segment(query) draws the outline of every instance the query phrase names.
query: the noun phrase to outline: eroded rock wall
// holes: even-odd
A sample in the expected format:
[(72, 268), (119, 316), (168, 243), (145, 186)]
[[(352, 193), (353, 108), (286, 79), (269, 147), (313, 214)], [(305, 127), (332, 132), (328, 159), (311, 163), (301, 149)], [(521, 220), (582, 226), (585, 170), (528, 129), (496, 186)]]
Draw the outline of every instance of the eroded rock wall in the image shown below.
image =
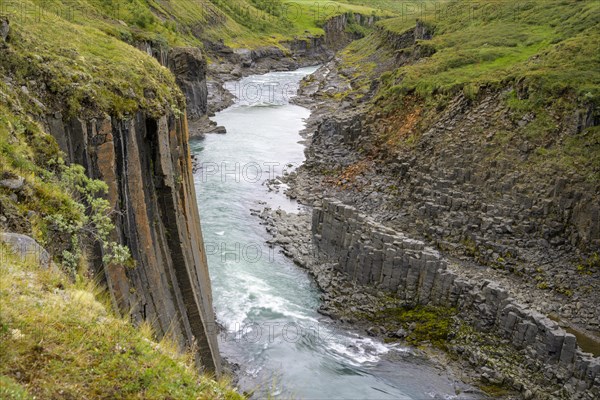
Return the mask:
[(325, 43), (328, 48), (332, 50), (337, 51), (344, 47), (352, 41), (362, 37), (361, 33), (349, 31), (349, 27), (352, 25), (371, 28), (374, 26), (378, 18), (374, 16), (368, 16), (356, 13), (345, 13), (333, 17), (327, 20), (324, 24), (323, 28), (325, 32)]
[(186, 108), (188, 116), (193, 119), (202, 117), (206, 114), (208, 109), (207, 100), (208, 92), (206, 78), (207, 63), (199, 48), (188, 47), (190, 48), (174, 48), (169, 51), (169, 55), (166, 64), (176, 77), (177, 84), (186, 97)]
[(77, 118), (65, 119), (59, 114), (49, 116), (46, 121), (47, 129), (56, 139), (71, 161), (83, 165), (90, 177), (103, 180), (109, 187), (108, 198), (115, 211), (114, 221), (117, 227), (117, 241), (130, 247), (136, 265), (131, 268), (119, 265), (109, 265), (103, 272), (117, 308), (124, 314), (129, 313), (134, 322), (149, 321), (160, 335), (172, 335), (182, 347), (192, 346), (197, 348), (197, 363), (206, 371), (220, 373), (220, 359), (216, 338), (216, 328), (211, 296), (211, 287), (201, 231), (191, 167), (186, 116), (167, 115), (152, 119), (140, 112), (129, 119), (119, 119), (108, 117), (86, 120)]
[[(599, 188), (598, 181), (546, 162), (536, 154), (536, 147), (525, 134), (503, 136), (533, 123), (530, 119), (515, 122), (505, 103), (506, 91), (483, 92), (479, 99), (471, 100), (460, 94), (448, 104), (447, 109), (430, 119), (420, 115), (421, 109), (417, 106), (406, 119), (415, 125), (394, 125), (395, 117), (385, 118), (380, 115), (369, 115), (352, 108), (332, 111), (310, 122), (314, 132), (301, 173), (312, 176), (293, 191), (308, 203), (313, 202), (325, 191), (326, 196), (338, 198), (397, 230), (426, 241), (447, 255), (459, 258), (468, 265), (487, 266), (490, 277), (499, 272), (513, 277), (523, 292), (537, 298), (538, 307), (591, 332), (600, 330), (597, 269), (585, 270), (585, 261), (600, 250)], [(576, 115), (568, 115), (557, 124), (563, 137), (575, 137), (581, 124)], [(414, 136), (415, 146), (389, 146), (385, 135)], [(318, 84), (322, 87), (332, 87), (333, 78)]]
[(600, 396), (600, 357), (594, 357), (578, 348), (576, 337), (562, 329), (559, 325), (542, 314), (531, 310), (515, 301), (504, 288), (489, 280), (475, 281), (448, 270), (446, 260), (435, 250), (426, 246), (423, 242), (415, 240), (382, 225), (360, 213), (353, 207), (329, 198), (313, 211), (313, 242), (319, 255), (337, 263), (336, 268), (361, 284), (367, 284), (393, 293), (410, 304), (432, 305), (456, 308), (460, 316), (480, 332), (491, 333), (504, 339), (531, 360), (532, 373), (539, 373), (539, 365), (544, 365), (543, 378), (555, 385), (563, 385), (572, 393), (581, 393), (592, 396)]

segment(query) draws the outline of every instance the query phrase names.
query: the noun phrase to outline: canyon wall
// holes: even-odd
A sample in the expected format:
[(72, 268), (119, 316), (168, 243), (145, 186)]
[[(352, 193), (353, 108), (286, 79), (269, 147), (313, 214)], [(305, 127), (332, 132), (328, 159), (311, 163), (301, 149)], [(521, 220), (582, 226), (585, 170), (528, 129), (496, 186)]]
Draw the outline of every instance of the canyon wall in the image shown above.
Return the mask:
[(330, 50), (337, 51), (348, 45), (352, 41), (360, 38), (364, 36), (359, 32), (352, 31), (350, 28), (353, 26), (357, 26), (365, 28), (373, 28), (378, 20), (379, 18), (375, 16), (369, 16), (357, 13), (344, 13), (330, 18), (324, 23), (323, 28), (325, 32), (325, 44)]
[(200, 49), (196, 47), (183, 47), (169, 48), (163, 45), (147, 41), (137, 43), (136, 47), (142, 51), (153, 57), (162, 65), (170, 69), (176, 78), (177, 85), (186, 97), (186, 108), (187, 116), (191, 119), (199, 118), (205, 115), (208, 109), (208, 92), (206, 75), (207, 71), (207, 63), (205, 58)]
[[(547, 311), (592, 332), (600, 332), (600, 305), (596, 299), (598, 285), (593, 262), (600, 249), (600, 217), (598, 180), (569, 172), (539, 156), (540, 151), (527, 135), (511, 133), (532, 123), (528, 115), (516, 123), (505, 101), (507, 90), (483, 92), (476, 101), (460, 94), (450, 101), (445, 110), (423, 122), (427, 128), (419, 133), (420, 106), (407, 111), (414, 125), (394, 126), (395, 115), (385, 118), (375, 113), (369, 114), (354, 108), (334, 111), (313, 123), (315, 129), (303, 169), (311, 174), (326, 172), (319, 185), (313, 180), (305, 186), (314, 200), (321, 190), (345, 202), (411, 236), (423, 239), (444, 253), (489, 269), (517, 275), (525, 291), (548, 293), (557, 300)], [(567, 115), (556, 123), (565, 138), (577, 138), (583, 125), (576, 115)], [(395, 148), (384, 142), (386, 135), (413, 135), (414, 144)], [(317, 83), (323, 87), (333, 87), (328, 83)], [(331, 171), (338, 171), (338, 179)], [(577, 301), (586, 305), (577, 307)]]
[(216, 338), (216, 328), (211, 296), (211, 286), (200, 226), (188, 144), (188, 130), (185, 116), (164, 115), (157, 119), (138, 113), (128, 120), (108, 117), (88, 120), (76, 118), (64, 120), (60, 114), (49, 116), (46, 121), (47, 129), (56, 139), (70, 161), (83, 165), (90, 177), (105, 181), (109, 188), (108, 198), (115, 211), (115, 221), (117, 228), (116, 241), (130, 247), (136, 266), (110, 265), (103, 271), (109, 290), (118, 309), (129, 314), (134, 322), (149, 321), (160, 335), (172, 335), (182, 347), (193, 346), (197, 348), (197, 363), (206, 371), (220, 373), (220, 359)]
[[(43, 121), (47, 132), (52, 134), (70, 161), (85, 166), (88, 176), (106, 182), (109, 188), (108, 199), (115, 212), (113, 217), (117, 231), (112, 239), (130, 248), (136, 266), (109, 265), (102, 270), (101, 249), (96, 248), (95, 270), (103, 275), (116, 308), (124, 314), (130, 314), (133, 322), (149, 321), (159, 335), (171, 335), (179, 344), (182, 350), (188, 347), (197, 348), (197, 366), (208, 372), (220, 373), (221, 364), (216, 337), (216, 325), (211, 296), (211, 285), (201, 231), (190, 157), (188, 124), (186, 114), (154, 117), (139, 112), (129, 118), (121, 119), (109, 116), (94, 118), (65, 118), (59, 113), (47, 116)], [(186, 98), (187, 107), (193, 117), (203, 116), (207, 112), (206, 61), (198, 48), (178, 48), (167, 50), (143, 42), (140, 46), (165, 66), (169, 66)]]
[(168, 58), (163, 65), (168, 66), (175, 76), (177, 84), (186, 97), (186, 109), (188, 117), (193, 118), (198, 118), (203, 116), (207, 113), (208, 107), (207, 101), (208, 93), (206, 78), (207, 65), (206, 60), (201, 52), (198, 48), (189, 47), (187, 48), (174, 48), (169, 51)]
[(421, 304), (455, 308), (463, 320), (472, 325), (477, 331), (496, 335), (511, 344), (527, 360), (526, 365), (534, 376), (542, 371), (545, 382), (565, 387), (570, 393), (577, 393), (598, 397), (600, 393), (600, 357), (594, 357), (578, 348), (576, 337), (559, 327), (557, 323), (538, 312), (532, 311), (509, 296), (509, 292), (490, 280), (477, 281), (448, 270), (447, 263), (436, 250), (374, 221), (352, 207), (335, 200), (324, 200), (322, 206), (313, 210), (313, 242), (319, 255), (336, 263), (336, 269), (362, 284), (369, 285), (393, 293), (409, 305)]

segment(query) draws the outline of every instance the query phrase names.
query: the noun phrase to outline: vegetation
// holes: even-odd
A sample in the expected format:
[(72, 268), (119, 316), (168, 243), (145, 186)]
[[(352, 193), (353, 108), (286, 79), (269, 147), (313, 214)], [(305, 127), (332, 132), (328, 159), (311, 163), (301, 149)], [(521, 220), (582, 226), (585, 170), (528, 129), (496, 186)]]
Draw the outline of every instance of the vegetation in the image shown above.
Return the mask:
[[(515, 3), (511, 2), (475, 3), (456, 1), (438, 3), (434, 6), (422, 6), (412, 14), (383, 20), (379, 24), (384, 31), (400, 34), (414, 28), (417, 18), (429, 26), (435, 33), (427, 45), (434, 49), (436, 53), (418, 63), (410, 63), (396, 69), (388, 79), (385, 90), (381, 92), (381, 98), (394, 93), (416, 93), (423, 96), (456, 93), (463, 90), (477, 92), (478, 87), (502, 84), (517, 80), (533, 89), (543, 90), (547, 94), (562, 94), (566, 90), (573, 90), (576, 95), (589, 101), (596, 99), (600, 93), (598, 88), (600, 79), (596, 73), (600, 59), (593, 44), (598, 40), (597, 19), (600, 5), (593, 1), (551, 1), (532, 0), (525, 2)], [(361, 52), (363, 59), (371, 58), (381, 45), (371, 47), (371, 52)], [(375, 42), (379, 39), (376, 34), (367, 40)], [(351, 46), (365, 46), (358, 42)], [(351, 47), (347, 53), (353, 52)]]
[(159, 399), (171, 398), (182, 399), (242, 399), (240, 395), (230, 389), (226, 380), (217, 382), (206, 376), (199, 376), (194, 367), (192, 353), (181, 355), (175, 344), (168, 337), (155, 344), (149, 324), (135, 329), (128, 321), (112, 316), (107, 295), (87, 279), (80, 279), (75, 283), (60, 272), (42, 269), (32, 260), (23, 260), (13, 254), (5, 247), (0, 247), (2, 258), (0, 265), (0, 383), (0, 399), (69, 398), (125, 399), (130, 398)]
[(374, 8), (364, 5), (354, 5), (342, 1), (320, 0), (211, 0), (189, 1), (139, 0), (52, 0), (48, 1), (28, 0), (18, 7), (10, 3), (1, 12), (16, 14), (21, 10), (27, 10), (28, 19), (49, 18), (66, 20), (82, 26), (93, 27), (111, 36), (132, 44), (142, 41), (173, 46), (187, 44), (201, 46), (204, 40), (222, 41), (233, 47), (248, 47), (264, 45), (279, 45), (279, 41), (314, 34), (323, 34), (322, 25), (326, 19), (347, 12), (359, 12), (365, 14), (391, 15), (386, 9)]
[[(0, 398), (239, 398), (225, 384), (197, 375), (191, 363), (191, 355), (177, 355), (177, 350), (168, 338), (157, 344), (148, 325), (137, 329), (110, 313), (106, 295), (89, 281), (86, 263), (89, 244), (99, 244), (103, 250), (105, 264), (114, 263), (134, 266), (127, 249), (111, 240), (114, 232), (105, 183), (85, 177), (83, 166), (66, 164), (56, 142), (45, 130), (39, 118), (60, 111), (56, 118), (92, 118), (109, 115), (114, 118), (128, 118), (139, 111), (151, 116), (170, 114), (180, 115), (186, 105), (171, 73), (143, 50), (148, 43), (159, 52), (181, 45), (203, 46), (204, 40), (221, 41), (233, 47), (281, 46), (281, 41), (323, 33), (322, 24), (330, 17), (347, 12), (384, 15), (372, 8), (339, 2), (304, 0), (163, 1), (159, 0), (25, 0), (3, 6), (0, 13), (10, 21), (8, 39), (0, 41), (0, 121), (0, 179), (22, 181), (18, 190), (0, 186), (0, 204), (3, 227), (32, 236), (64, 267), (63, 272), (39, 270), (35, 262), (20, 260), (2, 246), (0, 273)], [(352, 33), (365, 34), (360, 27), (351, 26)]]
[[(344, 70), (353, 69), (353, 91), (344, 95), (355, 99), (371, 89), (373, 79), (379, 83), (371, 101), (374, 114), (381, 112), (387, 121), (382, 123), (380, 142), (392, 149), (411, 148), (418, 142), (418, 133), (428, 129), (427, 121), (432, 121), (457, 95), (473, 101), (486, 93), (504, 91), (503, 98), (514, 126), (493, 133), (492, 141), (499, 146), (487, 149), (490, 159), (527, 165), (522, 167), (537, 174), (551, 174), (557, 170), (578, 173), (590, 184), (600, 180), (600, 161), (596, 156), (600, 150), (600, 134), (597, 126), (588, 127), (575, 135), (567, 135), (574, 127), (565, 125), (576, 116), (594, 112), (600, 103), (600, 59), (596, 45), (600, 40), (597, 17), (600, 12), (600, 3), (594, 1), (530, 0), (523, 2), (471, 2), (454, 0), (445, 2), (423, 2), (408, 11), (406, 3), (394, 10), (401, 15), (378, 22), (379, 30), (351, 44), (341, 53)], [(433, 34), (430, 40), (419, 40), (406, 48), (396, 49), (391, 44), (403, 34), (414, 30), (417, 19)], [(536, 150), (524, 161), (511, 154), (510, 147), (525, 142)], [(373, 2), (373, 7), (387, 2)]]
[[(18, 195), (8, 188), (0, 188), (0, 202), (4, 216), (10, 216), (13, 222), (24, 224), (18, 230), (31, 235), (58, 257), (68, 271), (74, 276), (85, 255), (86, 244), (93, 242), (102, 244), (105, 256), (104, 263), (131, 263), (128, 249), (109, 239), (114, 230), (109, 203), (104, 198), (107, 191), (106, 183), (91, 179), (85, 175), (83, 167), (76, 165), (65, 165), (61, 154), (53, 138), (42, 131), (38, 124), (25, 115), (11, 113), (6, 106), (0, 105), (0, 179), (23, 179), (23, 186)], [(8, 106), (19, 108), (20, 102), (9, 96), (6, 91), (1, 93), (8, 99)]]
[[(102, 244), (106, 262), (133, 265), (127, 249), (109, 240), (114, 229), (106, 196), (106, 184), (86, 177), (81, 166), (66, 165), (55, 141), (38, 122), (40, 116), (61, 109), (61, 118), (109, 116), (125, 118), (140, 110), (151, 116), (181, 113), (186, 105), (171, 73), (138, 47), (148, 42), (157, 50), (184, 45), (203, 46), (204, 41), (222, 41), (231, 47), (281, 46), (281, 41), (323, 34), (323, 23), (330, 17), (351, 12), (388, 17), (378, 23), (378, 31), (371, 33), (352, 23), (348, 32), (366, 36), (341, 53), (345, 76), (354, 90), (331, 95), (336, 99), (369, 100), (374, 111), (390, 119), (380, 143), (392, 149), (415, 146), (421, 129), (457, 95), (473, 101), (488, 91), (500, 91), (515, 128), (494, 132), (489, 158), (508, 158), (510, 144), (526, 141), (535, 149), (526, 161), (509, 160), (525, 170), (553, 171), (559, 169), (576, 172), (592, 183), (600, 182), (600, 128), (593, 126), (575, 134), (565, 134), (559, 122), (581, 110), (596, 110), (600, 102), (600, 67), (598, 19), (600, 4), (596, 1), (556, 0), (529, 0), (522, 2), (423, 1), (413, 4), (389, 0), (215, 0), (193, 1), (138, 0), (23, 0), (0, 10), (10, 18), (10, 32), (6, 43), (0, 42), (0, 173), (0, 179), (24, 179), (20, 191), (0, 187), (0, 207), (9, 227), (34, 237), (63, 263), (69, 275), (39, 269), (33, 262), (19, 260), (4, 247), (0, 248), (0, 383), (0, 398), (88, 398), (238, 398), (222, 383), (195, 374), (189, 355), (179, 355), (168, 338), (157, 345), (148, 326), (137, 329), (111, 314), (103, 293), (86, 278), (86, 242), (93, 241)], [(408, 328), (407, 341), (417, 344), (427, 341), (442, 348), (451, 332), (454, 310), (441, 307), (401, 307), (391, 303), (368, 319), (390, 331)], [(389, 41), (413, 29), (418, 18), (434, 35), (402, 50), (391, 47)], [(600, 270), (597, 253), (578, 262), (577, 272), (588, 275)], [(464, 241), (466, 252), (477, 259), (482, 251), (471, 241)], [(361, 163), (343, 172), (352, 177), (360, 172)], [(551, 287), (569, 298), (573, 293), (565, 287)], [(551, 288), (540, 276), (539, 288)], [(333, 176), (337, 171), (329, 170), (322, 173)]]

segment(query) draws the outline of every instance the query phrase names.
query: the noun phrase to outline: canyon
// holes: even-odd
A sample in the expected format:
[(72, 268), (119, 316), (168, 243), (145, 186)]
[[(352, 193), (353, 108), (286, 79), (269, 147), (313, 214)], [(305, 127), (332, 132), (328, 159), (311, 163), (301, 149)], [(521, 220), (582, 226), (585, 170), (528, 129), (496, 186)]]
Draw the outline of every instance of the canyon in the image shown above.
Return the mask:
[[(82, 165), (88, 177), (105, 182), (114, 227), (109, 239), (130, 249), (131, 264), (105, 263), (106, 251), (100, 242), (86, 241), (88, 273), (107, 287), (114, 310), (137, 327), (149, 322), (157, 338), (172, 338), (181, 352), (191, 349), (197, 370), (215, 377), (235, 373), (236, 365), (223, 360), (219, 346), (224, 330), (215, 314), (213, 287), (200, 215), (205, 212), (196, 192), (196, 174), (205, 159), (193, 149), (210, 135), (227, 131), (214, 120), (245, 95), (227, 90), (228, 84), (248, 76), (320, 65), (303, 80), (293, 103), (311, 110), (301, 134), (306, 156), (301, 166), (266, 183), (267, 190), (281, 192), (301, 205), (298, 213), (266, 206), (251, 212), (268, 232), (265, 244), (282, 252), (303, 272), (289, 272), (295, 280), (308, 273), (319, 295), (318, 313), (338, 328), (376, 343), (411, 345), (420, 359), (448, 369), (447, 376), (462, 381), (455, 394), (509, 398), (562, 398), (593, 399), (600, 396), (600, 303), (599, 299), (600, 199), (596, 164), (598, 113), (593, 91), (587, 83), (568, 82), (584, 91), (575, 95), (567, 86), (543, 92), (545, 81), (528, 75), (557, 51), (576, 52), (583, 30), (571, 29), (572, 19), (583, 25), (587, 16), (566, 16), (556, 43), (523, 34), (506, 48), (524, 50), (522, 75), (476, 81), (499, 62), (482, 59), (474, 63), (477, 72), (469, 71), (474, 54), (460, 50), (461, 60), (444, 59), (447, 47), (464, 38), (457, 27), (465, 21), (393, 20), (384, 15), (345, 12), (323, 20), (322, 33), (274, 39), (268, 44), (235, 46), (207, 33), (196, 35), (194, 45), (170, 45), (141, 35), (125, 43), (101, 33), (113, 57), (139, 57), (145, 76), (128, 89), (100, 64), (88, 60), (102, 51), (85, 49), (26, 53), (24, 49), (40, 45), (19, 25), (14, 29), (9, 18), (1, 17), (2, 84), (7, 146), (23, 141), (37, 169), (28, 172), (20, 159), (2, 163), (0, 229), (36, 238), (56, 261), (65, 247), (59, 234), (51, 238), (57, 224), (42, 223), (54, 206), (44, 185), (54, 179), (39, 170), (52, 170), (56, 154), (64, 154), (66, 163)], [(445, 81), (448, 70), (464, 68), (459, 76), (478, 77), (459, 87)], [(68, 60), (68, 74), (48, 55), (54, 52)], [(4, 232), (2, 241), (18, 247)], [(495, 46), (492, 39), (476, 48)], [(539, 31), (556, 24), (542, 22)]]

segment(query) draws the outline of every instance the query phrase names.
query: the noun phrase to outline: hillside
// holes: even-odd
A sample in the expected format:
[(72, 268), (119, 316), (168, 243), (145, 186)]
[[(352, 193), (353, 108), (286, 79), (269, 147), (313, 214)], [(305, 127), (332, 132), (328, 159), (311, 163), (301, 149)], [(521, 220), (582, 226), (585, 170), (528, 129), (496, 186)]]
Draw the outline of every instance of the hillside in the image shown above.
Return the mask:
[(240, 395), (231, 390), (226, 381), (215, 382), (210, 376), (199, 376), (194, 369), (193, 354), (180, 355), (176, 344), (167, 337), (157, 343), (149, 324), (136, 329), (126, 320), (113, 316), (108, 294), (83, 277), (74, 282), (61, 272), (41, 268), (35, 257), (23, 259), (12, 252), (9, 247), (1, 245), (2, 262), (0, 269), (0, 382), (0, 397), (7, 400), (42, 398), (131, 398), (162, 399), (166, 398), (189, 399), (242, 399)]
[(120, 0), (109, 1), (91, 0), (80, 0), (75, 3), (59, 0), (44, 3), (28, 0), (19, 4), (8, 3), (3, 6), (3, 14), (18, 16), (21, 24), (26, 25), (41, 18), (61, 19), (79, 25), (92, 27), (130, 44), (147, 41), (170, 46), (199, 45), (205, 41), (221, 41), (232, 47), (256, 47), (268, 45), (278, 45), (282, 41), (297, 37), (323, 34), (323, 24), (330, 18), (348, 12), (353, 12), (367, 15), (374, 14), (384, 16), (393, 14), (386, 8), (349, 4), (345, 2), (298, 0), (242, 0), (226, 1), (220, 0), (188, 1), (136, 0), (132, 1)]

